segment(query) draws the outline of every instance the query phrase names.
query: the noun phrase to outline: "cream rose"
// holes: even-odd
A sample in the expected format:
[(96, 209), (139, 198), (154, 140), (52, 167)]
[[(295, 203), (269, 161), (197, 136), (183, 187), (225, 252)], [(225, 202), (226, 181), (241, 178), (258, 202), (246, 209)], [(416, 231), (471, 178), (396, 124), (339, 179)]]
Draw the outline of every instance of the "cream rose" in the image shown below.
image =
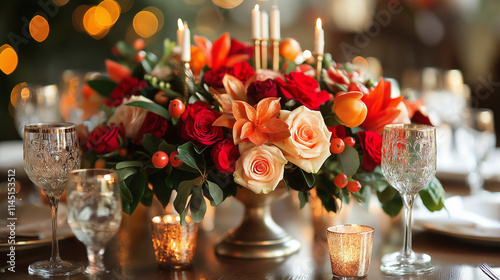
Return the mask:
[(127, 106), (126, 104), (131, 102), (138, 101), (152, 102), (151, 100), (143, 96), (132, 96), (128, 99), (124, 99), (122, 104), (116, 108), (114, 113), (109, 120), (107, 124), (114, 123), (117, 125), (122, 122), (125, 129), (125, 137), (134, 139), (137, 135), (143, 123), (148, 111), (144, 109), (132, 106)]
[(317, 173), (326, 159), (331, 155), (330, 150), (330, 140), (332, 133), (327, 129), (320, 111), (313, 111), (303, 106), (301, 106), (291, 112), (282, 110), (280, 113), (280, 119), (284, 120), (289, 125), (291, 136), (285, 140), (274, 144), (282, 150), (287, 160), (293, 163), (305, 171), (311, 173)]
[(287, 162), (287, 161), (280, 149), (274, 146), (265, 145), (257, 146), (251, 143), (244, 143), (239, 145), (239, 149), (241, 155), (236, 162), (235, 170), (233, 174), (236, 183), (251, 190), (257, 194), (265, 194), (274, 190), (278, 184), (283, 179), (284, 171), (284, 166)]

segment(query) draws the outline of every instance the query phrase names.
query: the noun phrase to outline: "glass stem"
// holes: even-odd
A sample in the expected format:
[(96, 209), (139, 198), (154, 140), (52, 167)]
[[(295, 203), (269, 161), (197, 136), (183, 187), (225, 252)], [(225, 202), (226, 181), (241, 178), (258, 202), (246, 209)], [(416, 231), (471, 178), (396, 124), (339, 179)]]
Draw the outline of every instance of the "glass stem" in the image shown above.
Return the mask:
[(409, 259), (411, 256), (413, 252), (412, 251), (412, 209), (414, 201), (417, 195), (417, 193), (408, 193), (403, 195), (403, 199), (405, 207), (405, 233), (404, 237), (403, 256), (401, 256), (405, 259)]
[(105, 250), (104, 248), (99, 249), (91, 248), (87, 248), (87, 252), (89, 263), (89, 265), (87, 269), (86, 268), (86, 273), (93, 275), (94, 274), (98, 274), (104, 272), (105, 272), (105, 268), (103, 260), (103, 258)]
[(52, 230), (52, 251), (50, 261), (55, 262), (60, 262), (61, 260), (60, 256), (59, 255), (59, 251), (57, 235), (57, 218), (58, 204), (60, 199), (60, 195), (48, 195), (46, 194), (48, 198), (51, 208)]

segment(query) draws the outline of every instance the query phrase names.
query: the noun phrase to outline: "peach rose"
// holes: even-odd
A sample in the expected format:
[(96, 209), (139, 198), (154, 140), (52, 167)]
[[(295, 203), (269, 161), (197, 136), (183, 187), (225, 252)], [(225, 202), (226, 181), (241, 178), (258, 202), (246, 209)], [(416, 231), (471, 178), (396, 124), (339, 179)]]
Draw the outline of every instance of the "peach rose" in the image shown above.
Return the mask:
[(279, 78), (283, 80), (285, 79), (284, 75), (278, 72), (272, 70), (266, 69), (260, 69), (258, 70), (257, 70), (255, 75), (249, 78), (245, 83), (245, 88), (249, 88), (248, 87), (252, 82), (259, 81), (264, 81), (268, 79), (272, 79), (275, 80)]
[(284, 171), (284, 166), (287, 162), (280, 149), (274, 146), (265, 145), (257, 146), (251, 143), (243, 143), (238, 146), (241, 155), (236, 162), (235, 170), (233, 174), (236, 183), (251, 190), (257, 194), (266, 194), (274, 190), (278, 184), (283, 179)]
[(311, 173), (317, 173), (326, 159), (331, 155), (330, 150), (330, 140), (332, 133), (327, 129), (320, 111), (313, 111), (303, 106), (301, 106), (292, 111), (280, 111), (280, 119), (284, 120), (289, 125), (291, 136), (282, 142), (275, 143), (283, 152), (287, 160), (293, 163), (305, 171)]
[(132, 96), (129, 98), (124, 100), (122, 104), (117, 107), (114, 113), (109, 120), (108, 124), (114, 123), (117, 125), (122, 122), (125, 129), (125, 136), (132, 139), (136, 138), (141, 127), (148, 112), (147, 110), (140, 108), (132, 106), (128, 106), (125, 104), (136, 101), (153, 102), (149, 99), (143, 96)]

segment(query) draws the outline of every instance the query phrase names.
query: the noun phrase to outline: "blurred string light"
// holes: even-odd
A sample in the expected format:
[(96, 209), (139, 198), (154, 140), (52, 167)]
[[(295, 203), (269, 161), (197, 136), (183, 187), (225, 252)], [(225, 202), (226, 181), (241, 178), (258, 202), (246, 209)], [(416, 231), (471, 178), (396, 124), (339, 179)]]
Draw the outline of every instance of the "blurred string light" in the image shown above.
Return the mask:
[(146, 10), (142, 10), (135, 15), (133, 21), (133, 27), (135, 32), (140, 36), (144, 38), (148, 38), (154, 35), (158, 30), (159, 24), (158, 19), (155, 14), (150, 11)]
[(72, 20), (74, 28), (79, 32), (85, 32), (85, 29), (83, 25), (83, 18), (86, 12), (90, 7), (91, 6), (85, 5), (80, 5), (73, 11)]
[(32, 38), (38, 42), (41, 42), (45, 40), (48, 36), (50, 28), (48, 23), (46, 19), (39, 15), (35, 15), (32, 19), (29, 24), (29, 31)]
[(212, 0), (213, 3), (218, 6), (225, 9), (232, 9), (240, 5), (243, 1), (244, 0)]
[[(18, 100), (26, 100), (28, 97), (29, 99), (29, 93), (29, 89), (27, 87), (27, 83), (25, 82), (23, 82), (18, 84), (12, 89), (10, 97), (10, 101), (13, 107), (16, 107)], [(28, 90), (26, 93), (26, 91), (24, 91), (23, 93), (23, 89), (24, 89)]]
[(15, 50), (8, 44), (5, 44), (0, 47), (0, 70), (7, 75), (11, 74), (17, 67), (18, 63), (18, 56)]
[(135, 0), (116, 0), (119, 5), (120, 5), (121, 9), (121, 13), (123, 13), (129, 11), (133, 5), (134, 1)]
[(67, 4), (69, 1), (70, 0), (53, 0), (54, 3), (59, 6), (63, 6)]
[(152, 6), (150, 6), (145, 8), (144, 7), (143, 11), (148, 11), (152, 13), (157, 19), (158, 23), (157, 31), (155, 32), (159, 32), (162, 28), (164, 23), (164, 16), (160, 9), (157, 9), (159, 8)]

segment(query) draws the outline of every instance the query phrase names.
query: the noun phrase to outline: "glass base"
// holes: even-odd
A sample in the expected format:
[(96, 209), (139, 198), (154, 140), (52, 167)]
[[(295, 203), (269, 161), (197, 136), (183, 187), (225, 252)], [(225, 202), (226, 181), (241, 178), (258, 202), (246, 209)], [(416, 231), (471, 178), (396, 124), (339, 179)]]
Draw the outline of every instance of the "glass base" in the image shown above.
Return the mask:
[(68, 276), (83, 272), (83, 266), (79, 264), (66, 261), (40, 261), (32, 264), (28, 266), (28, 271), (30, 275), (35, 275), (44, 277), (59, 276)]
[(428, 273), (432, 272), (434, 268), (431, 263), (431, 257), (426, 254), (417, 254), (412, 252), (411, 256), (408, 258), (404, 258), (400, 251), (395, 253), (385, 255), (382, 259), (381, 271), (389, 275), (407, 275), (411, 274), (415, 275)]

